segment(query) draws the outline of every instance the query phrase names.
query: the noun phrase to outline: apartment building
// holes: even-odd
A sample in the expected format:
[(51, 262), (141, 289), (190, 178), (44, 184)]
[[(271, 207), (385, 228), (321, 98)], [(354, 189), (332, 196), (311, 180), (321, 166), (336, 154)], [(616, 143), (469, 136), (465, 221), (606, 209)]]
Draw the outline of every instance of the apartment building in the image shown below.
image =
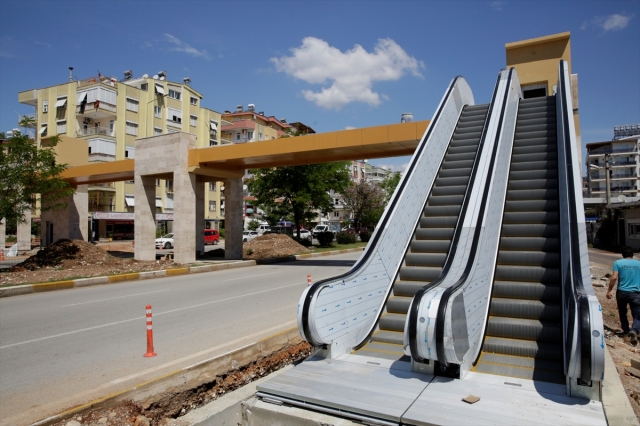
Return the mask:
[[(164, 70), (153, 76), (146, 74), (135, 78), (132, 71), (125, 71), (123, 79), (99, 75), (79, 80), (73, 77), (71, 68), (68, 82), (54, 86), (24, 91), (18, 94), (18, 102), (35, 107), (34, 117), (37, 142), (44, 147), (52, 136), (59, 136), (63, 142), (56, 147), (58, 161), (74, 166), (90, 163), (134, 159), (136, 139), (180, 131), (195, 134), (199, 148), (223, 144), (220, 129), (225, 124), (219, 112), (202, 107), (203, 95), (192, 87), (190, 78), (186, 78), (181, 82), (169, 81)], [(133, 221), (132, 213), (135, 205), (133, 180), (90, 185), (89, 190), (89, 211), (94, 220), (100, 221), (95, 237), (127, 238), (131, 236)], [(171, 221), (173, 209), (173, 181), (158, 179), (156, 183), (156, 206), (159, 219)], [(205, 218), (214, 223), (222, 219), (220, 185), (212, 182), (205, 189)]]
[(638, 154), (640, 135), (640, 125), (637, 126), (623, 126), (614, 128), (614, 139), (610, 141), (590, 143), (586, 144), (587, 154), (586, 159), (588, 196), (594, 198), (606, 198), (606, 180), (607, 166), (609, 171), (610, 198), (616, 198), (622, 195), (626, 197), (640, 197), (640, 186), (638, 182), (640, 178), (640, 164), (638, 158)]
[(278, 120), (273, 116), (266, 116), (263, 111), (256, 112), (254, 104), (248, 104), (246, 111), (242, 105), (237, 105), (235, 112), (226, 111), (222, 114), (222, 118), (226, 123), (222, 125), (221, 130), (223, 143), (244, 143), (275, 139), (285, 135), (291, 126), (287, 124), (285, 119)]

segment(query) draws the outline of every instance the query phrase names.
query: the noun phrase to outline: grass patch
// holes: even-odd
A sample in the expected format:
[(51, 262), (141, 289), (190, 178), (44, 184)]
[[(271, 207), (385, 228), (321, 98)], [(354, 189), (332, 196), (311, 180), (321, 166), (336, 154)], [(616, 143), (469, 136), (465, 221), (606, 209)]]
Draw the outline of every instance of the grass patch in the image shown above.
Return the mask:
[(356, 242), (358, 243), (350, 244), (338, 244), (334, 243), (334, 245), (330, 247), (321, 247), (317, 245), (314, 245), (315, 249), (314, 248), (313, 253), (318, 253), (322, 252), (339, 250), (365, 247), (367, 243), (361, 242)]

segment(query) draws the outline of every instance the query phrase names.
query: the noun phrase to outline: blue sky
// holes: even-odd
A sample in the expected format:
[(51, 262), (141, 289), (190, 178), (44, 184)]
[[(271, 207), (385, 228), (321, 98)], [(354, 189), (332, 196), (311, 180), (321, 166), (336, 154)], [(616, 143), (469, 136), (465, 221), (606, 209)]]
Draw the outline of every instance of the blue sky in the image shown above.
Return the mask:
[[(17, 102), (17, 92), (67, 82), (69, 65), (79, 79), (101, 74), (122, 78), (123, 70), (132, 69), (135, 77), (166, 70), (169, 80), (180, 81), (189, 75), (193, 87), (204, 95), (203, 106), (220, 112), (253, 102), (257, 110), (290, 121), (300, 121), (322, 132), (400, 122), (402, 112), (412, 112), (416, 120), (430, 119), (451, 78), (462, 74), (470, 84), (477, 103), (488, 103), (497, 72), (505, 66), (505, 43), (567, 31), (571, 32), (573, 72), (579, 75), (580, 114), (583, 143), (612, 139), (614, 125), (640, 123), (640, 1), (539, 0), (535, 1), (254, 1), (57, 1), (1, 0), (0, 5), (0, 131), (17, 127), (17, 115), (34, 111)], [(373, 161), (394, 168), (401, 168), (409, 159), (405, 157)]]

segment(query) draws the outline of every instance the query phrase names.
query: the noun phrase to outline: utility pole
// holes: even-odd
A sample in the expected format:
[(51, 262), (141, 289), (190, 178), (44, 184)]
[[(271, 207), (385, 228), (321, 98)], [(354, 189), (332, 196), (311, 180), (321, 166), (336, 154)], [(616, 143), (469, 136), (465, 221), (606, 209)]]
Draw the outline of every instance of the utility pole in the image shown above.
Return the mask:
[(610, 154), (606, 153), (605, 154), (605, 164), (606, 186), (606, 204), (608, 211), (609, 216), (611, 212), (610, 209), (610, 158)]

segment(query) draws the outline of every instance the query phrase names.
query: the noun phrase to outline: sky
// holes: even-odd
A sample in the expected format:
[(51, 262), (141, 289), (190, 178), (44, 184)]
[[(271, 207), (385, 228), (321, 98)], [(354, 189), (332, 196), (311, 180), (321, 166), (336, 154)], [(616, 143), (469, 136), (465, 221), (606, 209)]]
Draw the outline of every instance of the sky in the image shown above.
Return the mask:
[[(614, 125), (640, 123), (640, 1), (539, 0), (487, 1), (476, 0), (422, 1), (182, 1), (1, 0), (0, 5), (0, 132), (17, 127), (18, 115), (34, 112), (32, 107), (17, 103), (18, 92), (68, 82), (68, 67), (74, 67), (74, 74), (79, 80), (101, 74), (122, 79), (124, 70), (133, 70), (134, 77), (166, 71), (168, 80), (181, 82), (186, 76), (203, 96), (202, 106), (221, 112), (252, 103), (264, 114), (301, 122), (321, 132), (399, 123), (402, 113), (412, 112), (415, 120), (430, 120), (452, 78), (462, 75), (471, 85), (476, 103), (489, 103), (497, 74), (505, 65), (505, 43), (569, 31), (571, 35), (572, 71), (578, 74), (582, 144), (612, 139)], [(370, 161), (394, 170), (403, 170), (409, 160), (408, 156)]]

